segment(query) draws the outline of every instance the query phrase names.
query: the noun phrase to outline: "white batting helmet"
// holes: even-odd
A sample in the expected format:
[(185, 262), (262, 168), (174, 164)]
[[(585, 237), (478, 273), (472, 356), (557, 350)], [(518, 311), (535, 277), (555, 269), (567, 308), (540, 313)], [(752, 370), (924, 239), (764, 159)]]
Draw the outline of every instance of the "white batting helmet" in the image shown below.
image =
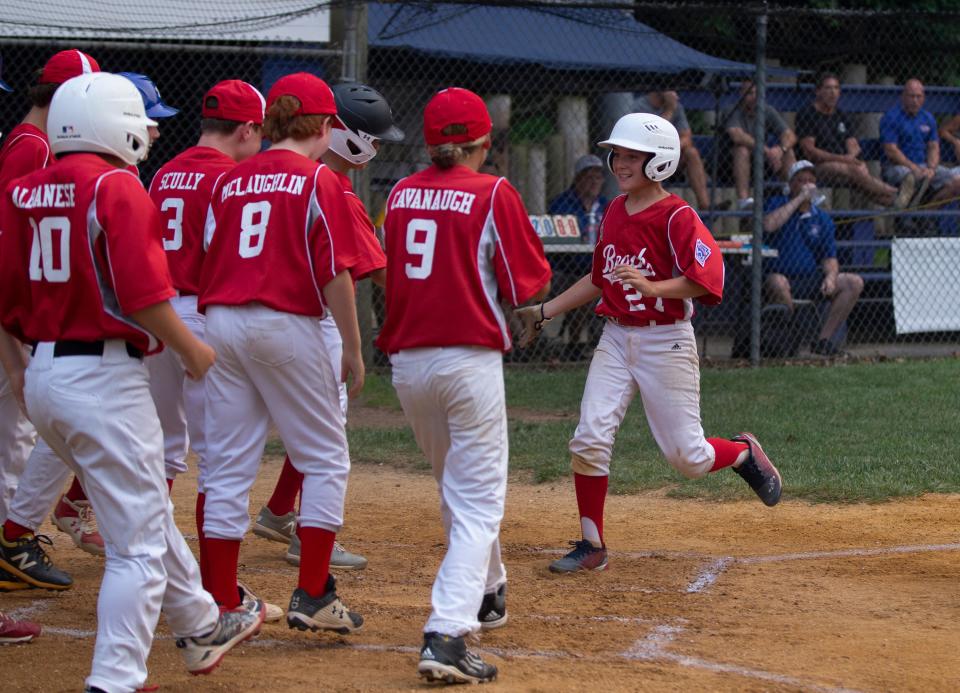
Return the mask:
[[(653, 155), (645, 165), (644, 172), (650, 180), (659, 182), (668, 178), (676, 171), (680, 157), (680, 139), (676, 128), (667, 120), (657, 115), (644, 113), (633, 113), (622, 116), (616, 123), (608, 139), (598, 143), (600, 147), (610, 148), (617, 146), (632, 150), (652, 153)], [(608, 166), (612, 172), (611, 159), (613, 151), (607, 157)]]
[(82, 151), (115, 155), (129, 165), (135, 165), (146, 158), (150, 142), (148, 127), (158, 125), (146, 116), (143, 101), (137, 88), (127, 79), (111, 73), (97, 72), (77, 76), (66, 81), (56, 91), (50, 104), (47, 129), (54, 155)]

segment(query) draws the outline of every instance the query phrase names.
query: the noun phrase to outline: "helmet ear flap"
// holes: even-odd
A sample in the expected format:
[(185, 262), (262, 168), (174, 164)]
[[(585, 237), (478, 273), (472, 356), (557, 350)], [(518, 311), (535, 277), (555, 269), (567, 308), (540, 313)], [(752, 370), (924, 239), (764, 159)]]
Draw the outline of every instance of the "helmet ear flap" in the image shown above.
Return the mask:
[(606, 162), (608, 170), (612, 173), (615, 173), (613, 166), (613, 160), (614, 152), (612, 149), (608, 151), (606, 158)]

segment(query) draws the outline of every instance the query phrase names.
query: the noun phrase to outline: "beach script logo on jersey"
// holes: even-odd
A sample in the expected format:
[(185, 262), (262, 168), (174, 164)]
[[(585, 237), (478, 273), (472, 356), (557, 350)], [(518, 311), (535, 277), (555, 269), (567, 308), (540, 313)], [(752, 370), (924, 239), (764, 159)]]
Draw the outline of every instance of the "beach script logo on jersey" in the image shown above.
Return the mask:
[(299, 195), (304, 190), (307, 176), (290, 174), (285, 172), (273, 174), (256, 174), (247, 178), (241, 177), (232, 180), (224, 186), (221, 192), (221, 202), (233, 196), (244, 196), (250, 194), (257, 194), (278, 192)]
[(75, 183), (59, 184), (50, 183), (28, 188), (15, 187), (12, 193), (13, 202), (20, 209), (30, 209), (43, 207), (48, 208), (71, 208), (75, 206)]
[[(614, 270), (617, 266), (628, 265), (637, 268), (644, 277), (654, 277), (656, 273), (653, 267), (645, 258), (646, 246), (634, 255), (618, 255), (613, 244), (608, 244), (603, 248), (602, 255), (604, 259), (603, 277), (613, 284), (621, 284), (628, 307), (631, 312), (647, 310), (642, 301), (644, 297), (641, 292), (615, 275)], [(657, 299), (656, 310), (662, 310), (662, 299)]]
[(457, 190), (441, 190), (415, 187), (400, 190), (394, 197), (390, 209), (397, 209), (402, 208), (420, 210), (453, 211), (465, 214), (470, 214), (476, 195), (471, 193)]

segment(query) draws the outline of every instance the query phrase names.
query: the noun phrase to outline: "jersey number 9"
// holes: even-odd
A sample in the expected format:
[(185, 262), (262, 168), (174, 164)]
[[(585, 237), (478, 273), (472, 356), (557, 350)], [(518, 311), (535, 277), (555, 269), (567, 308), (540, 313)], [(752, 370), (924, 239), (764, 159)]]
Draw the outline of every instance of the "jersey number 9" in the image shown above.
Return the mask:
[(419, 256), (420, 260), (419, 264), (405, 263), (405, 271), (408, 278), (415, 279), (425, 279), (431, 275), (435, 248), (437, 229), (437, 223), (433, 220), (415, 218), (408, 223), (406, 235), (406, 250), (409, 255)]

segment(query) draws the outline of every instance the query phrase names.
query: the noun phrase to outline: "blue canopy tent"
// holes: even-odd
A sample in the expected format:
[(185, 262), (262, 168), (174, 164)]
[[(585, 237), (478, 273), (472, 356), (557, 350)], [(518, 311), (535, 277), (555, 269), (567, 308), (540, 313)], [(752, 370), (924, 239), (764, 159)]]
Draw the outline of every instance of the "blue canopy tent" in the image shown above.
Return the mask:
[[(368, 42), (371, 50), (406, 50), (426, 57), (492, 64), (522, 64), (560, 71), (588, 71), (608, 74), (597, 89), (610, 89), (610, 80), (632, 89), (639, 89), (664, 80), (675, 86), (697, 84), (706, 73), (741, 77), (753, 73), (754, 65), (714, 57), (693, 49), (637, 21), (628, 13), (615, 10), (582, 8), (501, 6), (442, 3), (388, 3), (370, 2), (368, 6)], [(793, 71), (776, 71), (789, 74)]]

